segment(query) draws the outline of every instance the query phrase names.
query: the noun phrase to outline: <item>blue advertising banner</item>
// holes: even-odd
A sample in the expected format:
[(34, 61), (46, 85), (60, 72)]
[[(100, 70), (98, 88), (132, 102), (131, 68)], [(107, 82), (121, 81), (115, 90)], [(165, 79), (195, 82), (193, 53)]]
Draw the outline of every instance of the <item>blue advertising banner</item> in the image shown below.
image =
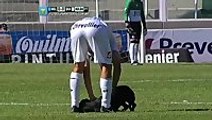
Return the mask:
[[(11, 60), (18, 63), (20, 62), (31, 63), (43, 63), (55, 61), (58, 62), (65, 62), (69, 63), (72, 59), (71, 52), (71, 44), (70, 35), (69, 31), (12, 31), (10, 32), (5, 32), (0, 34), (0, 52), (3, 56), (7, 55), (9, 58), (8, 57), (8, 62)], [(125, 30), (116, 30), (114, 31), (113, 31), (118, 48), (121, 54), (126, 52), (128, 48), (127, 37), (127, 31)]]
[[(13, 54), (17, 54), (36, 53), (50, 53), (65, 52), (69, 52), (71, 44), (70, 43), (70, 33), (67, 31), (17, 31), (13, 32), (10, 32), (12, 38), (13, 50)], [(120, 51), (127, 51), (127, 32), (124, 30), (117, 30), (115, 31), (114, 32), (114, 36), (115, 35), (118, 47)]]
[(11, 32), (13, 47), (13, 54), (17, 54), (36, 53), (49, 53), (56, 52), (54, 53), (61, 52), (66, 52), (70, 51), (70, 40), (69, 36), (70, 36), (68, 31), (18, 31), (14, 32)]

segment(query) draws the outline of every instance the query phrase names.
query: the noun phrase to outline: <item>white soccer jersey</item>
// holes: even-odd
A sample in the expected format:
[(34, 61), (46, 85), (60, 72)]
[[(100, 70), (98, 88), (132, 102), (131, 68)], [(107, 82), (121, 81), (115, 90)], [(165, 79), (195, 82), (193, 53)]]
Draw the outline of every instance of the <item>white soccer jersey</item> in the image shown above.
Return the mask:
[(87, 56), (87, 52), (90, 50), (92, 50), (94, 54), (94, 63), (102, 63), (111, 64), (112, 60), (112, 51), (111, 53), (112, 40), (114, 40), (114, 38), (113, 36), (111, 37), (112, 32), (109, 30), (107, 25), (101, 19), (94, 17), (90, 18), (85, 18), (81, 20), (76, 22), (71, 28), (71, 33), (70, 31), (71, 37), (71, 47), (73, 58), (75, 62), (82, 62), (86, 60)]

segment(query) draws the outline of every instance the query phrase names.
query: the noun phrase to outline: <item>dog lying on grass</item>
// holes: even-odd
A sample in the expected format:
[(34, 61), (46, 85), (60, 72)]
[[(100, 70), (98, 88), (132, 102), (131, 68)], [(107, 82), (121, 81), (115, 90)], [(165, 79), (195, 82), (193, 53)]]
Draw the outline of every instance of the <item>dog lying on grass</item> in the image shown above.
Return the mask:
[[(120, 110), (119, 109), (122, 105), (123, 109), (121, 111), (126, 111), (128, 109), (133, 112), (136, 106), (135, 101), (135, 95), (132, 89), (128, 86), (124, 85), (120, 85), (113, 89), (111, 97), (111, 110), (115, 112), (120, 111)], [(103, 97), (100, 97), (93, 101), (92, 101), (88, 99), (82, 99), (79, 104), (79, 112), (100, 112), (101, 102), (101, 98)]]
[(128, 108), (130, 111), (134, 111), (135, 107), (136, 107), (135, 100), (135, 95), (133, 91), (130, 87), (125, 85), (120, 85), (122, 86), (118, 86), (114, 89), (113, 90), (111, 97), (111, 108), (114, 112), (119, 111), (119, 109), (122, 105), (123, 109), (120, 111), (126, 111)]
[(79, 112), (100, 112), (101, 102), (101, 97), (97, 98), (96, 100), (92, 101), (88, 99), (82, 99), (79, 104)]

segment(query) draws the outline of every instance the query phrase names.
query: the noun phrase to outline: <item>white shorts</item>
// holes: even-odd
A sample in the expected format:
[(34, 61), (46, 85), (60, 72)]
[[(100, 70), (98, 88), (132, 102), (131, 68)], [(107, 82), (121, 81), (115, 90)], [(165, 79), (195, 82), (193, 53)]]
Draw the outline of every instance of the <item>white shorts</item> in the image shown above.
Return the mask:
[(89, 27), (87, 28), (79, 28), (71, 30), (71, 49), (74, 61), (75, 62), (82, 62), (86, 61), (87, 58), (87, 54), (89, 50), (93, 50), (92, 51), (94, 54), (94, 63), (101, 63), (112, 64), (112, 58), (111, 43), (110, 38), (108, 34), (109, 33), (107, 27), (103, 27), (95, 28)]

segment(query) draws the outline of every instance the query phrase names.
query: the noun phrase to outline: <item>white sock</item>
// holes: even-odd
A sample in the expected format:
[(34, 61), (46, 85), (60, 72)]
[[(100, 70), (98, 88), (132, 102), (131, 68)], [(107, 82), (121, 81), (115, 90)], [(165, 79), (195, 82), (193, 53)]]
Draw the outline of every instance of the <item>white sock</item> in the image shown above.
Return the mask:
[(72, 72), (70, 76), (70, 83), (71, 97), (71, 107), (75, 106), (78, 107), (79, 107), (79, 103), (80, 91), (80, 83), (82, 76), (82, 74), (78, 73)]
[(138, 55), (137, 57), (138, 51), (138, 44), (136, 43), (130, 43), (129, 50), (129, 51), (131, 62), (132, 63), (136, 61), (137, 61), (137, 59)]
[(112, 81), (110, 77), (110, 79), (106, 79), (100, 78), (100, 87), (102, 96), (101, 105), (102, 106), (106, 108), (110, 108), (111, 104), (110, 105), (111, 100), (112, 86)]
[(141, 50), (139, 45), (141, 44), (138, 44), (138, 48), (137, 57), (138, 62), (140, 63), (142, 55), (141, 57)]

